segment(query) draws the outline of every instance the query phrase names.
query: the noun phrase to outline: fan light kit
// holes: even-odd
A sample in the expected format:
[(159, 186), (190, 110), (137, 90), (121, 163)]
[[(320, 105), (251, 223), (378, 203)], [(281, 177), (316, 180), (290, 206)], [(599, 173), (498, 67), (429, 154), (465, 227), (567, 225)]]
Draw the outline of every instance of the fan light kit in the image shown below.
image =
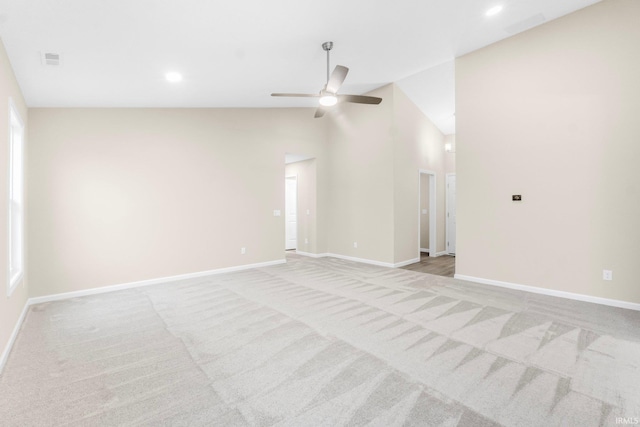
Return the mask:
[(337, 97), (331, 94), (326, 94), (322, 96), (321, 96), (319, 100), (319, 103), (323, 106), (332, 106), (337, 104)]
[(340, 65), (336, 66), (332, 73), (330, 73), (330, 51), (333, 47), (333, 42), (329, 41), (322, 44), (322, 48), (327, 52), (327, 82), (321, 91), (317, 94), (283, 93), (272, 93), (271, 96), (278, 97), (314, 97), (319, 98), (319, 106), (314, 116), (316, 118), (322, 117), (328, 109), (324, 107), (330, 107), (335, 105), (339, 102), (349, 102), (354, 103), (375, 105), (380, 104), (383, 98), (359, 95), (338, 95), (337, 92), (342, 85), (346, 77), (349, 70), (348, 68)]

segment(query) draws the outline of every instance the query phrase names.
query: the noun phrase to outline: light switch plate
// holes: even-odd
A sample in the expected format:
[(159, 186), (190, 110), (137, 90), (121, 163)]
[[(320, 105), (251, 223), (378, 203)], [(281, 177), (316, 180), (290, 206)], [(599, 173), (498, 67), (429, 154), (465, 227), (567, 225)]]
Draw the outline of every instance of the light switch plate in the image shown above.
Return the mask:
[(274, 217), (275, 215), (276, 217), (281, 216), (281, 211), (279, 210), (274, 210), (273, 213)]

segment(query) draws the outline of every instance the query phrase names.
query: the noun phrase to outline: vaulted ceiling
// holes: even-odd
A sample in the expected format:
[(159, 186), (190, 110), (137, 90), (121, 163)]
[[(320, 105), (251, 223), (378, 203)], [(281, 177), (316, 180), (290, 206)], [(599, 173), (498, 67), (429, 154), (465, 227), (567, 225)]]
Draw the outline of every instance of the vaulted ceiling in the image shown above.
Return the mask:
[[(600, 0), (404, 0), (384, 1), (358, 0), (240, 0), (236, 1), (176, 0), (0, 0), (0, 34), (29, 107), (292, 107), (315, 106), (315, 99), (271, 98), (271, 92), (318, 92), (326, 81), (326, 56), (320, 45), (325, 41), (333, 41), (335, 45), (331, 53), (332, 67), (339, 64), (349, 67), (350, 72), (340, 92), (360, 94), (395, 81), (445, 134), (455, 133), (454, 58), (595, 3)], [(58, 53), (61, 61), (59, 66), (43, 65), (43, 53)], [(164, 75), (170, 71), (180, 72), (184, 79), (178, 83), (168, 83)], [(489, 17), (484, 13), (495, 5), (503, 5), (503, 11)]]

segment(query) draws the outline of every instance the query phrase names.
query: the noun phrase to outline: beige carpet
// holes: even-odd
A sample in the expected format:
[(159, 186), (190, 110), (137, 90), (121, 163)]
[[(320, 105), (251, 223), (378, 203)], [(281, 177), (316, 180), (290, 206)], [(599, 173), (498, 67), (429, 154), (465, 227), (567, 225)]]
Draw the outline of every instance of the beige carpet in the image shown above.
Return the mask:
[(371, 266), (341, 260), (292, 257), (287, 264), (32, 306), (0, 379), (0, 426), (60, 425), (325, 426), (344, 425), (415, 426), (616, 426), (616, 417), (640, 417), (640, 313), (490, 287), (410, 271)]

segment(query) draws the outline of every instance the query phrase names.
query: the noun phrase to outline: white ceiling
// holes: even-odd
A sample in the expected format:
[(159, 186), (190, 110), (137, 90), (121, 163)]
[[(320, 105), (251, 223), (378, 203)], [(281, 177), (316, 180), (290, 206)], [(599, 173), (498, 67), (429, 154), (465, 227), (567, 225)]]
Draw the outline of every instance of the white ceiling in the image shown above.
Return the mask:
[[(595, 3), (601, 0), (322, 0), (233, 0), (0, 0), (0, 34), (28, 105), (32, 107), (295, 107), (316, 105), (313, 99), (271, 98), (270, 92), (319, 92), (326, 79), (326, 58), (320, 44), (331, 39), (335, 44), (331, 56), (332, 67), (339, 64), (349, 67), (350, 72), (340, 92), (360, 94), (395, 81), (446, 135), (455, 132), (454, 58), (519, 32)], [(56, 68), (42, 66), (40, 56), (42, 52), (62, 53), (62, 65)], [(182, 82), (172, 85), (163, 79), (167, 71), (179, 71), (185, 76)], [(504, 5), (503, 13), (487, 18), (483, 12), (497, 4)]]

